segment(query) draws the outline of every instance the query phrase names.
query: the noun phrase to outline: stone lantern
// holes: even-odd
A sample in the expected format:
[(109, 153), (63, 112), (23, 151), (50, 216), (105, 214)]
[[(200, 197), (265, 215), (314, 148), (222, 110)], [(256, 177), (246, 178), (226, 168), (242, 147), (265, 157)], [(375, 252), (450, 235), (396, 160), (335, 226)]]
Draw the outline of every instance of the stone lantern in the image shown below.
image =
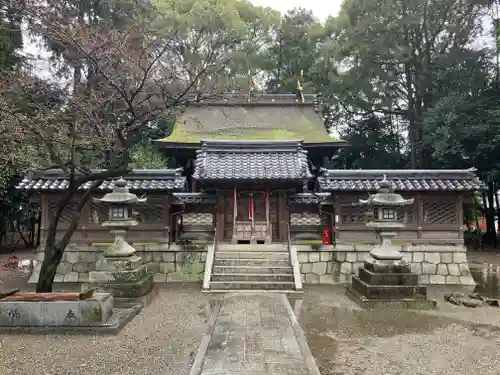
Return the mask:
[(376, 244), (370, 253), (370, 257), (364, 261), (364, 267), (360, 268), (358, 276), (352, 276), (352, 284), (346, 286), (346, 293), (354, 301), (364, 308), (373, 308), (382, 307), (431, 309), (436, 307), (436, 301), (427, 299), (427, 288), (418, 284), (418, 275), (411, 272), (411, 266), (402, 260), (403, 256), (396, 245), (392, 245), (392, 239), (397, 235), (397, 231), (405, 225), (398, 221), (397, 209), (413, 204), (414, 199), (405, 199), (399, 194), (395, 193), (391, 183), (385, 178), (380, 182), (378, 192), (365, 200), (360, 200), (358, 205), (366, 206), (370, 209), (368, 215), (372, 218), (367, 222), (367, 226), (372, 228), (377, 232), (380, 242)]
[(138, 225), (138, 222), (134, 219), (132, 209), (134, 205), (146, 202), (147, 198), (139, 198), (134, 194), (129, 192), (126, 181), (122, 178), (114, 182), (114, 188), (112, 192), (106, 194), (101, 198), (93, 198), (94, 202), (101, 204), (109, 205), (108, 220), (103, 223), (102, 226), (110, 229), (110, 233), (114, 236), (114, 241), (112, 245), (104, 251), (105, 258), (126, 257), (131, 257), (136, 251), (126, 240), (126, 235), (131, 227)]
[(136, 255), (136, 250), (126, 241), (126, 236), (130, 228), (139, 224), (134, 218), (132, 209), (135, 205), (145, 202), (147, 198), (139, 198), (134, 194), (129, 192), (126, 181), (120, 177), (114, 184), (113, 191), (98, 199), (94, 198), (94, 202), (109, 205), (108, 220), (101, 225), (110, 229), (110, 233), (114, 236), (114, 241), (103, 253), (103, 259), (96, 262), (96, 270), (89, 273), (89, 284), (101, 291), (112, 293), (114, 297), (132, 300), (146, 296), (153, 289), (153, 276), (148, 273), (147, 265), (143, 263), (142, 258)]
[(403, 262), (401, 260), (403, 256), (396, 246), (392, 246), (392, 239), (397, 235), (397, 231), (405, 226), (398, 220), (397, 209), (414, 204), (414, 199), (405, 199), (399, 194), (395, 193), (391, 183), (385, 178), (379, 183), (379, 189), (375, 195), (371, 195), (367, 200), (360, 200), (359, 203), (368, 207), (372, 214), (372, 220), (368, 221), (367, 226), (375, 229), (380, 239), (380, 243), (370, 252), (374, 269), (383, 272), (389, 267), (396, 266), (402, 266)]

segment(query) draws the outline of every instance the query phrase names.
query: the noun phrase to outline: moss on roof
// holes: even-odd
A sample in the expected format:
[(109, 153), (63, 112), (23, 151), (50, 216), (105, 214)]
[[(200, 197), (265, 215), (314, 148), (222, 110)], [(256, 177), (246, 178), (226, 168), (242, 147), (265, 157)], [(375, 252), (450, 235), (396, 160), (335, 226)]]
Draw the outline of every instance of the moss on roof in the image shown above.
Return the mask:
[(189, 108), (176, 122), (172, 133), (168, 137), (158, 140), (158, 142), (191, 143), (199, 143), (201, 139), (228, 140), (284, 140), (303, 139), (307, 143), (328, 143), (341, 141), (329, 136), (320, 117), (314, 112), (312, 106), (210, 106)]

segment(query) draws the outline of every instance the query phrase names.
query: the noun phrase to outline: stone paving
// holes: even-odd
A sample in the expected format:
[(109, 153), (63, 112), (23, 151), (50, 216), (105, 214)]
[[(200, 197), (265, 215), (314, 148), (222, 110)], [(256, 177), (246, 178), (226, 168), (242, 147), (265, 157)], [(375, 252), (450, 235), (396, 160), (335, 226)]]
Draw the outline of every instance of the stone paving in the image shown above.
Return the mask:
[[(284, 295), (270, 294), (234, 294), (225, 296), (215, 321), (201, 367), (201, 371), (192, 371), (192, 374), (213, 375), (320, 375), (289, 303)], [(203, 342), (199, 351), (204, 351)]]

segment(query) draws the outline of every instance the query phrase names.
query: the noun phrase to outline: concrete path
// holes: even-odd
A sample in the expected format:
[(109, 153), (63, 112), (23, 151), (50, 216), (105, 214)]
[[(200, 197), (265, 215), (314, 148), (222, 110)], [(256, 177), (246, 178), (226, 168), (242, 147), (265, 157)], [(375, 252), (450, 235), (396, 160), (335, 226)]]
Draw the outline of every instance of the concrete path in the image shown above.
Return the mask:
[(258, 294), (237, 293), (224, 295), (219, 311), (214, 312), (211, 322), (211, 326), (201, 344), (189, 375), (320, 375), (319, 371), (304, 336), (286, 296), (282, 294)]

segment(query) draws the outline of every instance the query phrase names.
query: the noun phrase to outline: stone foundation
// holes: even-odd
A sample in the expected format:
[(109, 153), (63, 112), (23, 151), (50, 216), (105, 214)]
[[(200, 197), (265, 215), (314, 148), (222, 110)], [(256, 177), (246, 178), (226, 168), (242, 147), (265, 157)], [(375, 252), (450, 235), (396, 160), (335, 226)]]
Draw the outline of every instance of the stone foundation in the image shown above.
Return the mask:
[[(308, 284), (325, 284), (350, 283), (352, 275), (357, 275), (359, 270), (373, 245), (340, 245), (326, 246), (296, 245), (303, 283)], [(450, 284), (475, 285), (467, 263), (465, 246), (457, 245), (400, 245), (404, 260), (410, 263), (412, 272), (418, 274), (420, 284)], [(208, 245), (171, 245), (169, 249), (166, 244), (133, 244), (148, 270), (156, 283), (197, 281), (202, 281)], [(96, 270), (96, 262), (103, 259), (102, 253), (108, 244), (92, 245), (81, 245), (71, 244), (65, 251), (55, 279), (55, 283), (89, 283), (89, 272)], [(38, 263), (29, 282), (33, 284), (37, 282), (41, 265)], [(41, 248), (35, 258), (42, 262), (44, 255)]]
[[(136, 255), (142, 258), (142, 262), (147, 265), (148, 273), (153, 274), (154, 282), (160, 283), (173, 282), (202, 281), (207, 250), (207, 245), (187, 245), (183, 246), (171, 245), (169, 249), (168, 244), (132, 244), (137, 251)], [(107, 248), (108, 244), (87, 245), (83, 244), (70, 244), (65, 250), (54, 281), (56, 283), (89, 283), (89, 272), (96, 270), (96, 262), (104, 260), (103, 251)], [(35, 258), (38, 262), (28, 283), (35, 284), (38, 280), (39, 274), (44, 255), (43, 248), (39, 248)]]
[[(297, 249), (303, 282), (307, 284), (317, 284), (350, 283), (352, 275), (357, 275), (359, 269), (373, 247), (372, 245), (339, 245), (333, 246), (318, 246), (314, 247), (310, 245), (295, 245)], [(444, 284), (475, 285), (467, 263), (465, 246), (455, 245), (400, 245), (400, 250), (403, 255), (403, 259), (411, 265), (412, 272), (419, 275), (419, 284)]]

